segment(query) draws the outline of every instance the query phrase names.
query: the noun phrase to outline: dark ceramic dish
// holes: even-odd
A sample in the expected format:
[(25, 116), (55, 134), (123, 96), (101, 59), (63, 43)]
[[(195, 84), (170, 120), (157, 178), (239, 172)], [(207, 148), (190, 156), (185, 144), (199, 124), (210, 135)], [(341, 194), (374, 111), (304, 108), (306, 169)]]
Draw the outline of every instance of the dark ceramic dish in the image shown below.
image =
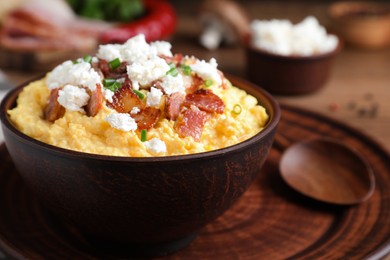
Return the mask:
[(333, 3), (329, 7), (328, 14), (332, 29), (336, 33), (348, 44), (357, 48), (374, 49), (388, 48), (390, 45), (390, 6), (388, 2), (382, 1), (342, 1)]
[(187, 245), (201, 228), (225, 212), (246, 190), (258, 174), (269, 152), (280, 116), (280, 109), (277, 103), (270, 95), (260, 88), (237, 78), (229, 77), (233, 84), (256, 97), (266, 109), (270, 118), (264, 130), (248, 140), (230, 147), (210, 152), (180, 156), (145, 158), (130, 158), (95, 155), (66, 150), (37, 141), (19, 132), (10, 121), (6, 111), (15, 106), (15, 101), (24, 85), (8, 93), (1, 104), (0, 116), (6, 145), (17, 169), (26, 183), (38, 196), (53, 215), (70, 224), (82, 232), (93, 243), (109, 242), (118, 245), (125, 245), (129, 256), (152, 256), (169, 254)]
[(323, 54), (308, 56), (286, 56), (275, 54), (250, 46), (246, 46), (246, 67), (247, 77), (253, 82), (264, 88), (272, 94), (283, 95), (296, 95), (312, 93), (323, 87), (329, 78), (333, 60), (336, 55), (341, 49), (341, 44), (333, 51)]

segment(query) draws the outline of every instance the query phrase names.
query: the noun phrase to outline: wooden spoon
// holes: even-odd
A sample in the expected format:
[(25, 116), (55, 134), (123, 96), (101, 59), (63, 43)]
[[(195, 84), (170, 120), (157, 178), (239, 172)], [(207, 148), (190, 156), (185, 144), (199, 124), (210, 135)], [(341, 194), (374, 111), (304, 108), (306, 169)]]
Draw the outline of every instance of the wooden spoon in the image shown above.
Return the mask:
[(328, 138), (319, 138), (300, 142), (289, 147), (288, 142), (284, 137), (277, 135), (275, 140), (275, 144), (286, 149), (282, 156), (279, 167), (282, 177), (288, 185), (297, 191), (307, 196), (324, 202), (342, 205), (354, 205), (366, 201), (373, 193), (375, 185), (375, 178), (372, 170), (362, 156), (339, 141)]

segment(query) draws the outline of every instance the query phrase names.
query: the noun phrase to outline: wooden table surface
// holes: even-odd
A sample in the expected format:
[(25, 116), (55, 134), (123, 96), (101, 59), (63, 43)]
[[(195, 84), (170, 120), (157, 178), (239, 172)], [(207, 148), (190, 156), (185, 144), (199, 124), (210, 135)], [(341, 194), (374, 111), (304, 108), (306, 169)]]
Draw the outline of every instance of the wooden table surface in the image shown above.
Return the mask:
[[(390, 48), (377, 51), (356, 49), (346, 45), (341, 53), (336, 57), (330, 78), (324, 88), (317, 92), (309, 95), (289, 97), (274, 96), (281, 102), (298, 106), (316, 111), (346, 123), (366, 133), (382, 144), (388, 151), (390, 148)], [(198, 57), (207, 60), (214, 56), (217, 60), (220, 69), (231, 74), (245, 77), (245, 55), (242, 46), (226, 46), (214, 51), (208, 51), (199, 45), (198, 40), (201, 30), (196, 10), (198, 1), (172, 1), (178, 13), (178, 22), (176, 34), (170, 39), (174, 47), (173, 51), (188, 54), (193, 54)], [(268, 19), (273, 18), (282, 19), (289, 19), (294, 22), (298, 22), (308, 15), (314, 15), (323, 25), (328, 25), (326, 10), (330, 2), (316, 2), (312, 1), (302, 2), (283, 1), (279, 2), (271, 1), (247, 1), (240, 1), (251, 19)], [(6, 73), (14, 83), (18, 84), (41, 73), (42, 72), (23, 72), (6, 70)]]

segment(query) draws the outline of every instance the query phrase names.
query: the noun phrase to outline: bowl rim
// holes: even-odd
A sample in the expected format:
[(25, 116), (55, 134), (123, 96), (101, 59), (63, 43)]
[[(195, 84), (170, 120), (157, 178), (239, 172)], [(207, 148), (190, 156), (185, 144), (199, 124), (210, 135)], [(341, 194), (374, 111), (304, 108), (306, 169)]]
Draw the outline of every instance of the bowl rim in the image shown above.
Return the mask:
[(38, 148), (57, 155), (64, 155), (69, 158), (75, 158), (85, 160), (89, 160), (112, 161), (128, 163), (139, 163), (162, 162), (160, 163), (182, 162), (190, 160), (200, 160), (206, 158), (210, 159), (222, 156), (228, 153), (235, 153), (239, 152), (248, 146), (256, 142), (275, 131), (280, 120), (281, 114), (281, 109), (275, 98), (264, 89), (246, 80), (233, 75), (225, 74), (226, 78), (235, 86), (242, 88), (236, 84), (245, 85), (251, 90), (243, 89), (250, 94), (256, 92), (260, 98), (255, 97), (262, 106), (265, 102), (270, 109), (264, 106), (267, 110), (269, 117), (268, 121), (261, 131), (248, 139), (234, 145), (215, 150), (191, 154), (167, 156), (141, 157), (134, 157), (118, 156), (95, 154), (82, 152), (63, 148), (48, 144), (33, 138), (19, 131), (10, 120), (7, 111), (9, 108), (14, 106), (17, 98), (22, 89), (30, 83), (43, 78), (42, 75), (26, 82), (21, 84), (8, 92), (3, 99), (0, 105), (0, 120), (3, 128), (6, 128), (10, 131), (21, 141), (29, 145), (37, 146)]

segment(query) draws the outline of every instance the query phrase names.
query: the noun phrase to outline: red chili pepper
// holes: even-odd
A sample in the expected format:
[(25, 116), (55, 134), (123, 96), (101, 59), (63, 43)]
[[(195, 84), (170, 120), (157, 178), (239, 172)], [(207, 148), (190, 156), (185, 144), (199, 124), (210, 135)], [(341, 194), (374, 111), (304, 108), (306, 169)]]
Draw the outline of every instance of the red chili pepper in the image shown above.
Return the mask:
[(146, 39), (148, 42), (166, 38), (174, 32), (176, 24), (176, 16), (173, 8), (167, 1), (161, 0), (144, 0), (144, 4), (146, 11), (146, 16), (127, 24), (121, 24), (102, 33), (99, 38), (99, 42), (103, 44), (112, 43), (123, 43), (132, 37), (140, 33), (144, 34)]

